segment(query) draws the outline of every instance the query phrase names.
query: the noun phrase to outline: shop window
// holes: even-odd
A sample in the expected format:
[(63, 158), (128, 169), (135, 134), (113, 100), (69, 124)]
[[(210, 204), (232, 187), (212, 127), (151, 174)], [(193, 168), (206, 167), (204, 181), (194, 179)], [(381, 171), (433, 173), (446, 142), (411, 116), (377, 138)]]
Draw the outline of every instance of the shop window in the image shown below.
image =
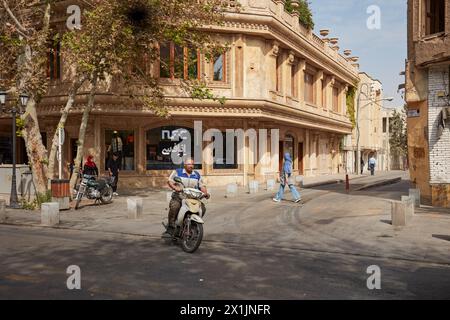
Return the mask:
[(426, 6), (426, 35), (429, 35), (444, 32), (445, 30), (445, 0), (425, 0)]
[(314, 79), (313, 75), (307, 72), (306, 71), (304, 75), (305, 91), (304, 93), (305, 97), (305, 102), (313, 104), (314, 102)]
[[(238, 168), (237, 157), (238, 150), (237, 149), (237, 137), (235, 136), (234, 135), (233, 148), (232, 150), (228, 150), (227, 147), (226, 133), (222, 131), (222, 146), (223, 148), (221, 157), (219, 158), (218, 154), (216, 154), (216, 149), (213, 149), (213, 169), (236, 169)], [(227, 152), (233, 152), (232, 155), (233, 160), (229, 162), (227, 160)], [(214, 142), (215, 137), (213, 136), (212, 138)]]
[(57, 43), (49, 45), (47, 55), (47, 77), (51, 79), (52, 80), (60, 79), (61, 75), (61, 63), (60, 48), (60, 44), (58, 41)]
[(11, 164), (12, 162), (12, 140), (10, 136), (0, 136), (0, 164)]
[[(172, 160), (172, 153), (178, 152), (180, 157), (194, 156), (194, 130), (190, 128), (170, 126), (165, 126), (152, 129), (146, 132), (146, 170), (171, 170), (182, 167), (180, 164), (175, 164)], [(188, 138), (189, 136), (191, 141), (190, 146), (190, 150), (185, 150), (181, 141)], [(196, 169), (201, 169), (201, 164), (197, 164), (193, 167)]]
[(105, 133), (106, 154), (105, 159), (105, 168), (109, 157), (115, 152), (119, 153), (120, 164), (121, 170), (127, 171), (131, 171), (135, 170), (135, 139), (134, 131), (128, 130), (106, 130)]

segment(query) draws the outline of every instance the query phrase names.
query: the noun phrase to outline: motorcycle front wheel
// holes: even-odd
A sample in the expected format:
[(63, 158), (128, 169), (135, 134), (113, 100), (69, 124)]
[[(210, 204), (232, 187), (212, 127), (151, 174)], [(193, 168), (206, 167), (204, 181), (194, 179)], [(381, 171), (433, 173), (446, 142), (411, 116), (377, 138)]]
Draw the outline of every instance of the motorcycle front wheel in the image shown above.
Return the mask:
[(193, 221), (190, 222), (190, 226), (188, 229), (188, 221), (185, 221), (184, 228), (181, 241), (181, 246), (183, 250), (188, 253), (192, 253), (196, 251), (200, 245), (203, 237), (203, 225)]
[(78, 191), (76, 198), (75, 210), (78, 210), (79, 209), (79, 205), (81, 201), (83, 194), (79, 192)]
[(107, 190), (104, 190), (101, 196), (100, 200), (103, 204), (107, 204), (112, 202), (113, 195), (113, 191), (111, 186), (107, 186), (106, 189)]

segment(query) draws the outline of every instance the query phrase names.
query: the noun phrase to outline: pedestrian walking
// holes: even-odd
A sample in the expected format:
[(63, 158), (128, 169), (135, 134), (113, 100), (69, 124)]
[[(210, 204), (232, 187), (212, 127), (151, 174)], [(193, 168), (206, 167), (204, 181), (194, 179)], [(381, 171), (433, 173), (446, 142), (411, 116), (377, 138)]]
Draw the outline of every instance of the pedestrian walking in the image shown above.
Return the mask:
[(372, 177), (374, 174), (376, 164), (376, 160), (374, 156), (372, 154), (371, 159), (370, 157), (368, 164), (369, 162), (369, 169), (371, 173)]
[(288, 185), (294, 199), (294, 202), (298, 203), (301, 202), (301, 197), (294, 184), (292, 173), (292, 167), (293, 165), (290, 153), (285, 153), (284, 157), (284, 161), (280, 175), (280, 186), (279, 190), (277, 194), (272, 201), (279, 202), (283, 199), (285, 186)]

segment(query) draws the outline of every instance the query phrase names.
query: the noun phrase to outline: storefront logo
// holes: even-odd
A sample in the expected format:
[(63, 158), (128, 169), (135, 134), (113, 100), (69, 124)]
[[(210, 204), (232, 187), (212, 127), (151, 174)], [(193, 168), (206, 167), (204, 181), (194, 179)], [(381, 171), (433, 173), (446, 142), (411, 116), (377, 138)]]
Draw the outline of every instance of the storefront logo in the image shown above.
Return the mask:
[[(234, 129), (229, 129), (223, 130), (211, 128), (203, 132), (202, 121), (194, 121), (193, 137), (187, 129), (167, 130), (162, 130), (161, 135), (162, 139), (173, 141), (178, 143), (171, 147), (162, 150), (163, 155), (170, 155), (173, 163), (179, 165), (187, 158), (193, 158), (196, 164), (204, 163), (208, 165), (219, 164), (245, 164), (243, 163), (255, 164), (259, 163), (264, 164), (276, 163), (278, 161), (279, 143), (279, 129)], [(209, 142), (206, 148), (212, 156), (208, 156), (203, 159), (203, 142)], [(271, 152), (268, 151), (269, 143)]]

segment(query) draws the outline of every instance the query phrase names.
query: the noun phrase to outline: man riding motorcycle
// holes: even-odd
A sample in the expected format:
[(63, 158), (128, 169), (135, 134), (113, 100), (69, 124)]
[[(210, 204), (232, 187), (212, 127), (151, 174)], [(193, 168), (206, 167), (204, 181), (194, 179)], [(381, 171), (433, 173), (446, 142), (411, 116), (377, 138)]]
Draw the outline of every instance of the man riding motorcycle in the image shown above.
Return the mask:
[[(189, 188), (195, 188), (201, 191), (207, 196), (204, 197), (208, 200), (210, 196), (208, 193), (205, 185), (201, 176), (198, 172), (193, 170), (194, 168), (194, 159), (189, 158), (184, 161), (184, 168), (180, 168), (172, 171), (171, 175), (169, 176), (168, 183), (169, 186), (173, 191), (171, 200), (169, 204), (168, 223), (167, 231), (162, 236), (173, 236), (175, 229), (175, 223), (177, 216), (182, 204), (181, 194), (183, 186), (182, 186), (174, 181), (174, 178), (178, 176), (182, 181), (184, 187)], [(206, 209), (202, 202), (202, 212), (205, 213)]]

